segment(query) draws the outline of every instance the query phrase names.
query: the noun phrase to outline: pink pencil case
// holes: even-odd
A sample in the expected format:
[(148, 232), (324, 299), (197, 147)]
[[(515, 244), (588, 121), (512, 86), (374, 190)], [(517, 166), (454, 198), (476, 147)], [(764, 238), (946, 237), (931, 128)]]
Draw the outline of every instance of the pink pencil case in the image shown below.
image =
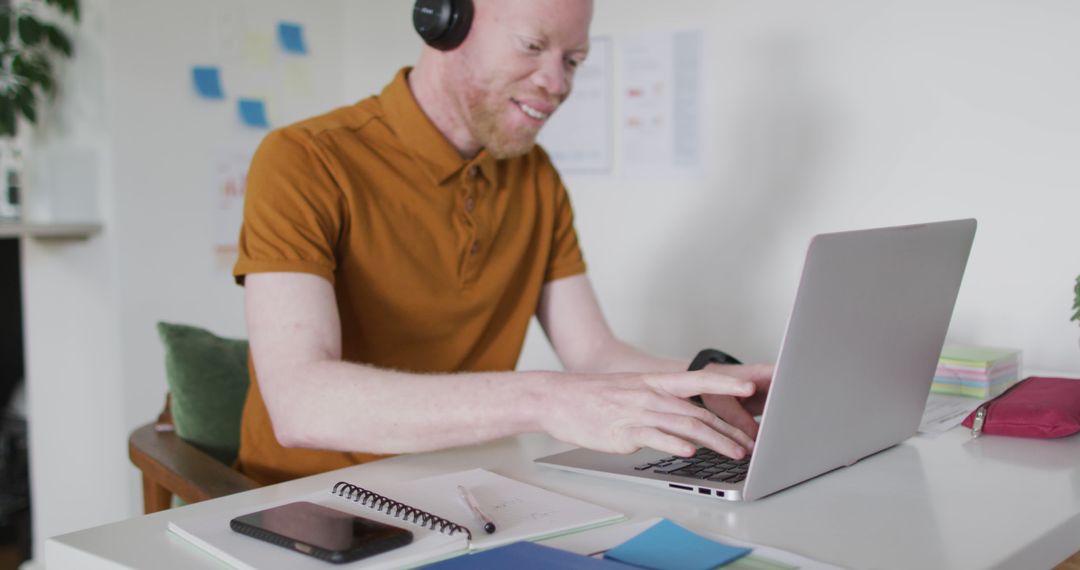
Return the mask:
[(964, 427), (971, 428), (973, 438), (984, 434), (1036, 438), (1055, 438), (1067, 436), (1080, 432), (1080, 380), (1044, 377), (1029, 377), (1013, 386), (998, 396), (988, 401), (972, 412), (963, 422)]

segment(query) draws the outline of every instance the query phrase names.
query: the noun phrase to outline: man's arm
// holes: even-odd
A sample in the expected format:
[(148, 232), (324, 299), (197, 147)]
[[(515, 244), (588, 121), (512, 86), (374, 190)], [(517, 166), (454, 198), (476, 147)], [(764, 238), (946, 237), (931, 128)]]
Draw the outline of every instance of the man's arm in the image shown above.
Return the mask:
[[(590, 282), (586, 275), (582, 274), (546, 283), (542, 291), (537, 317), (566, 370), (578, 372), (673, 372), (686, 370), (690, 362), (657, 357), (644, 352), (616, 338), (606, 322)], [(707, 370), (752, 382), (756, 385), (755, 396), (741, 401), (729, 395), (702, 395), (707, 407), (719, 416), (752, 438), (756, 438), (758, 425), (752, 416), (760, 413), (771, 381), (773, 367), (769, 365), (730, 366), (713, 364)]]
[(706, 446), (733, 457), (742, 457), (752, 445), (751, 438), (684, 399), (695, 394), (724, 394), (748, 396), (755, 390), (752, 382), (708, 372), (657, 374), (567, 374), (544, 372), (514, 373), (410, 374), (342, 361), (340, 325), (333, 286), (318, 276), (296, 273), (258, 273), (245, 277), (245, 298), (247, 322), (257, 380), (279, 442), (284, 446), (380, 453), (418, 452), (477, 443), (522, 432), (544, 431), (561, 440), (602, 451), (629, 453), (645, 446), (688, 457), (698, 446)]
[(537, 313), (538, 319), (555, 351), (566, 370), (576, 372), (598, 372), (605, 373), (634, 371), (677, 372), (686, 370), (689, 364), (678, 360), (656, 357), (644, 352), (616, 338), (610, 329), (603, 314), (591, 283), (585, 273), (546, 283), (543, 289)]

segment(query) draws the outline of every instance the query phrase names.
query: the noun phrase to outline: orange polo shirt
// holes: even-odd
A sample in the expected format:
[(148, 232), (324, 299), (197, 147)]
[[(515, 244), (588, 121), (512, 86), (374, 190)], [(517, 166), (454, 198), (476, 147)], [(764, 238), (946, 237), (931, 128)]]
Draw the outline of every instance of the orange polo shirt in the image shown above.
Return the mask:
[[(515, 366), (544, 282), (585, 272), (567, 192), (546, 153), (539, 146), (520, 158), (496, 161), (485, 151), (466, 161), (421, 111), (406, 82), (407, 67), (377, 96), (270, 133), (256, 152), (248, 176), (244, 217), (234, 274), (241, 285), (246, 274), (265, 272), (300, 272), (318, 275), (334, 285), (341, 322), (343, 360), (417, 372), (507, 371)], [(239, 468), (258, 482), (271, 483), (377, 459), (379, 455), (281, 447), (276, 440), (253, 367), (249, 364), (252, 380), (243, 412)], [(409, 402), (401, 402), (401, 414), (409, 413)]]

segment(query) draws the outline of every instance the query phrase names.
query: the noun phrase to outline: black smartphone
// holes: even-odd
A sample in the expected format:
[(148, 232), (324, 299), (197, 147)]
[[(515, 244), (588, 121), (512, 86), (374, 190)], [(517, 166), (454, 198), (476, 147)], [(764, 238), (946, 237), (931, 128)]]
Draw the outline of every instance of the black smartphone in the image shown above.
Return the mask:
[(333, 563), (346, 563), (378, 554), (404, 546), (412, 542), (413, 534), (408, 530), (309, 502), (295, 502), (233, 518), (229, 523), (232, 530), (250, 536)]

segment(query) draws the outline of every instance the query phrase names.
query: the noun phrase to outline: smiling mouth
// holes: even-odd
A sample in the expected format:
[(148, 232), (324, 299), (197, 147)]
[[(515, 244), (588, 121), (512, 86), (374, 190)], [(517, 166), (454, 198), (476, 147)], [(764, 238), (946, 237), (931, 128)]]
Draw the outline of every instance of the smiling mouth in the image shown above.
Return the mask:
[(534, 108), (522, 102), (515, 100), (512, 101), (521, 109), (523, 113), (532, 118), (539, 121), (545, 121), (550, 115), (550, 113), (545, 113)]

